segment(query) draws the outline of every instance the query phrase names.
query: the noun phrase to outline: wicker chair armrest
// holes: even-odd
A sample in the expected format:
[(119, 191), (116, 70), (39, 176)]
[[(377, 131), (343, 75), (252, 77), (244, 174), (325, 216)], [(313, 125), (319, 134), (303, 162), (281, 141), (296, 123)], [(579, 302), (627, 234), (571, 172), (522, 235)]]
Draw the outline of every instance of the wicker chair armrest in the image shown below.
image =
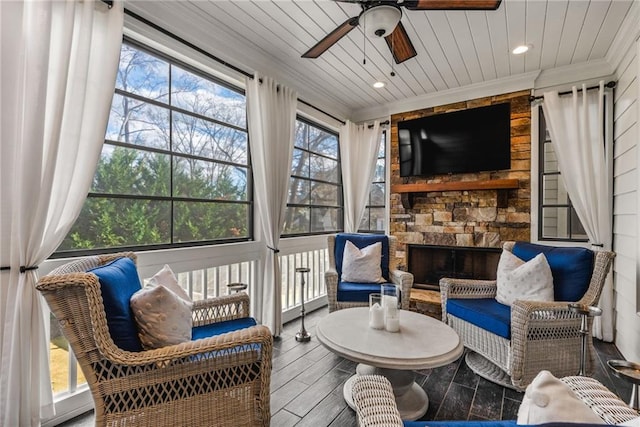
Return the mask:
[(414, 276), (411, 273), (396, 269), (390, 271), (390, 277), (391, 282), (395, 284), (401, 288), (401, 308), (407, 310), (409, 309), (410, 303), (410, 295), (414, 280)]
[(449, 298), (471, 299), (480, 298), (495, 298), (496, 294), (496, 280), (475, 280), (465, 279), (443, 278), (439, 281), (440, 285), (441, 293), (444, 293)]
[(356, 377), (353, 383), (352, 395), (355, 406), (359, 427), (399, 427), (404, 426), (399, 414), (390, 382), (385, 377), (378, 375), (364, 375)]
[(605, 422), (610, 425), (623, 423), (629, 421), (638, 417), (638, 413), (630, 407), (616, 395), (609, 390), (596, 379), (584, 376), (569, 376), (560, 378), (575, 394), (582, 401)]
[(534, 328), (539, 330), (543, 329), (564, 331), (568, 328), (576, 328), (578, 331), (581, 321), (581, 317), (577, 314), (568, 309), (568, 302), (554, 301), (550, 302), (540, 301), (516, 300), (511, 306), (511, 316), (512, 346), (516, 347), (517, 343), (526, 341), (529, 334)]
[[(159, 368), (181, 359), (185, 359), (185, 363), (195, 363), (199, 355), (205, 358), (218, 358), (214, 353), (230, 349), (239, 349), (248, 353), (253, 350), (251, 345), (255, 344), (260, 345), (260, 359), (271, 361), (273, 339), (270, 331), (267, 326), (257, 325), (252, 327), (238, 330), (210, 337), (155, 349), (138, 352), (130, 352), (119, 349), (110, 338), (96, 337), (98, 347), (105, 357), (113, 363), (128, 366), (153, 365)], [(221, 360), (228, 362), (229, 358), (222, 356)]]
[(329, 313), (337, 310), (337, 296), (338, 278), (338, 274), (335, 268), (330, 268), (325, 271), (324, 276), (325, 284), (327, 292), (327, 297)]
[[(525, 327), (530, 321), (543, 320), (554, 320), (567, 319), (573, 322), (580, 319), (578, 314), (571, 312), (568, 307), (569, 302), (557, 301), (542, 301), (516, 300), (511, 306), (511, 314), (512, 324), (514, 327), (519, 326)], [(519, 322), (518, 326), (512, 322)]]
[(325, 281), (335, 281), (336, 285), (337, 284), (338, 278), (338, 274), (335, 268), (330, 268), (326, 270), (325, 271), (324, 273)]
[(231, 320), (243, 318), (250, 316), (250, 303), (249, 296), (243, 292), (239, 292), (233, 294), (212, 298), (204, 300), (194, 301), (192, 318), (193, 317), (193, 326), (200, 326), (227, 320)]
[(467, 299), (490, 298), (495, 298), (497, 289), (495, 280), (477, 280), (450, 278), (441, 278), (439, 283), (440, 287), (440, 291), (442, 308), (442, 318), (446, 323), (447, 317), (446, 305), (448, 299)]

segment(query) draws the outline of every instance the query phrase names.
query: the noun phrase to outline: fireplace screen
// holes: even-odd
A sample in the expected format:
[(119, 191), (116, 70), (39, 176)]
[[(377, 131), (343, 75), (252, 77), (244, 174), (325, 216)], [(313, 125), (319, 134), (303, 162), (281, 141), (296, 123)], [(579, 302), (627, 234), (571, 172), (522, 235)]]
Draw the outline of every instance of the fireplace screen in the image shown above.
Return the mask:
[(436, 246), (428, 245), (408, 245), (408, 271), (414, 275), (414, 288), (439, 290), (439, 280), (444, 277), (472, 279), (495, 280), (497, 267), (501, 252), (501, 248)]

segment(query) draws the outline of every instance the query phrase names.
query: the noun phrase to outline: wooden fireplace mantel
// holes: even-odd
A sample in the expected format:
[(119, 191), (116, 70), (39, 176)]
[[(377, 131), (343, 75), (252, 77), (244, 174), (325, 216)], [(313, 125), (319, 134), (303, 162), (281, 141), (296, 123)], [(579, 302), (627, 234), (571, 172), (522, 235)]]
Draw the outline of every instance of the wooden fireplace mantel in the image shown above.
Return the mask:
[[(391, 185), (391, 193), (401, 193), (403, 207), (410, 210), (413, 206), (414, 193), (453, 191), (480, 190), (502, 190), (517, 189), (520, 182), (516, 179), (495, 179), (493, 180), (462, 181), (433, 183), (400, 184)], [(498, 191), (498, 207), (506, 207), (507, 203), (507, 195), (506, 191)]]

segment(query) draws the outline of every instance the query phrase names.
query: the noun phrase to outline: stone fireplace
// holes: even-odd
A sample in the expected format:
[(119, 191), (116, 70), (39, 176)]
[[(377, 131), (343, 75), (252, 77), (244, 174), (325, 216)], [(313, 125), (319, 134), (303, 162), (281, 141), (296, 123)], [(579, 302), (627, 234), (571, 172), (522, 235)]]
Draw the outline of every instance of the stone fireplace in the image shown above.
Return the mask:
[[(529, 91), (516, 92), (392, 115), (390, 130), (390, 172), (391, 176), (390, 207), (390, 233), (398, 238), (398, 266), (419, 275), (424, 261), (409, 268), (409, 255), (415, 258), (414, 251), (420, 245), (467, 248), (500, 248), (504, 240), (530, 240), (530, 184), (531, 148)], [(400, 177), (399, 170), (397, 122), (435, 114), (505, 102), (511, 103), (511, 169), (502, 171), (441, 175), (422, 177)], [(416, 283), (420, 283), (420, 278), (416, 276)]]

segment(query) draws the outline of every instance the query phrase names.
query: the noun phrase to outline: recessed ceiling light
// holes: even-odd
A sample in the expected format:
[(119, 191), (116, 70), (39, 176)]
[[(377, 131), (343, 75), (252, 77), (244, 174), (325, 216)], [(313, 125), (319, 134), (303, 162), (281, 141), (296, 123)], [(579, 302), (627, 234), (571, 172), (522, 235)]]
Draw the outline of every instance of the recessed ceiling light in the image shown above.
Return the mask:
[(533, 46), (529, 45), (522, 45), (518, 46), (512, 50), (512, 53), (518, 55), (518, 54), (522, 54), (528, 51)]
[(386, 86), (386, 83), (383, 81), (377, 81), (373, 83), (373, 87), (378, 89), (382, 88)]

